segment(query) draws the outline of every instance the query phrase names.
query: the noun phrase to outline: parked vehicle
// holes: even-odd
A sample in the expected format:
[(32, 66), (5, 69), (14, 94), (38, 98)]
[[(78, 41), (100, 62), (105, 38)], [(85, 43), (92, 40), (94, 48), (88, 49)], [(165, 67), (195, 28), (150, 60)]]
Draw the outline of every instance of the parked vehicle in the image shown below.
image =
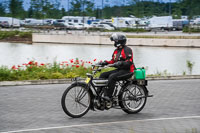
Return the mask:
[(30, 26), (34, 26), (43, 25), (44, 24), (44, 20), (33, 19), (31, 18), (26, 18), (24, 22), (26, 23), (24, 24)]
[(173, 30), (182, 30), (184, 27), (189, 25), (189, 21), (188, 20), (180, 19), (173, 19)]
[(196, 18), (195, 20), (194, 18), (193, 24), (196, 25), (200, 25), (200, 18)]
[(15, 28), (19, 28), (20, 26), (20, 20), (15, 18), (9, 17), (0, 17), (1, 25), (2, 27), (7, 28), (14, 27)]
[(138, 19), (140, 20), (136, 21), (136, 24), (138, 24), (138, 26), (144, 26), (144, 27), (149, 25), (149, 22), (147, 18), (141, 18), (143, 19)]
[(25, 25), (25, 20), (20, 20), (20, 27), (26, 26)]
[(97, 27), (97, 28), (109, 30), (115, 30), (115, 27), (112, 26), (107, 24), (99, 24)]
[(53, 25), (53, 22), (56, 20), (54, 19), (44, 19), (44, 25)]
[(96, 17), (82, 16), (63, 16), (62, 19), (66, 21), (68, 23), (81, 24), (81, 23), (88, 24), (89, 24), (89, 22), (96, 19)]
[(116, 18), (112, 18), (112, 24), (117, 28), (132, 28), (136, 26), (136, 21), (137, 23), (139, 19), (134, 17), (118, 17)]
[(98, 24), (109, 25), (111, 27), (116, 28), (112, 23), (108, 22), (101, 22)]
[(10, 26), (8, 22), (9, 21), (1, 21), (1, 27), (4, 28), (9, 28)]
[(89, 25), (92, 26), (90, 27), (97, 28), (100, 23), (101, 22), (93, 22)]
[(154, 29), (168, 30), (172, 30), (173, 26), (172, 16), (161, 16), (159, 17), (155, 16), (149, 19), (149, 25), (148, 26), (151, 30)]
[(68, 26), (68, 22), (67, 24), (66, 21), (62, 19), (57, 19), (59, 20), (55, 20), (53, 23), (53, 25), (56, 29), (60, 29), (65, 28)]
[(112, 23), (108, 22), (94, 22), (88, 27), (91, 28), (97, 28), (109, 30), (115, 30), (116, 28)]
[(74, 28), (77, 29), (81, 30), (90, 28), (91, 26), (87, 24), (83, 23), (78, 23), (80, 24), (74, 24)]
[(74, 24), (72, 23), (64, 23), (64, 25), (65, 25), (67, 29), (74, 29)]

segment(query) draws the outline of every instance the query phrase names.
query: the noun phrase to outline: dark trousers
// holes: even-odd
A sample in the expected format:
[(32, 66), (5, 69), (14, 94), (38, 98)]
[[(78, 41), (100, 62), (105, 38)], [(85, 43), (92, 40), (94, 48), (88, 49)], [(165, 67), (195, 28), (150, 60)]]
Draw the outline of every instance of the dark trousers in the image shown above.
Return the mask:
[(108, 79), (108, 90), (106, 90), (105, 95), (106, 95), (111, 98), (115, 87), (116, 81), (122, 80), (124, 79), (123, 75), (125, 75), (131, 72), (128, 71), (130, 70), (121, 70), (117, 69), (115, 70), (114, 70), (102, 73), (100, 76), (100, 78)]

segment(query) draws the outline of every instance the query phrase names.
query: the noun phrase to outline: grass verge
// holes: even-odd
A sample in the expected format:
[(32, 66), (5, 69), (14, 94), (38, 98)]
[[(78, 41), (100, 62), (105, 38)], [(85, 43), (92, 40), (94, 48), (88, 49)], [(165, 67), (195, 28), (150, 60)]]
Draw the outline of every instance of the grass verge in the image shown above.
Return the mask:
[(31, 42), (32, 40), (32, 32), (22, 32), (17, 30), (15, 31), (0, 31), (0, 41), (17, 42)]

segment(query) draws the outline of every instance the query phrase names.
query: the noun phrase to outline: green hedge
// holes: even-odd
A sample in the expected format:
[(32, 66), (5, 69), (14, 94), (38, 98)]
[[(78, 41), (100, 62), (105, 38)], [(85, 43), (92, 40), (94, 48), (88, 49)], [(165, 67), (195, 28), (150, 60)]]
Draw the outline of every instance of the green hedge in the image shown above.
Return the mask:
[(183, 30), (183, 32), (188, 33), (200, 33), (200, 27), (196, 28), (194, 28), (184, 27)]
[(32, 32), (23, 32), (19, 31), (15, 30), (17, 31), (0, 31), (0, 40), (12, 37), (29, 38), (32, 38)]
[(147, 32), (149, 31), (142, 28), (120, 28), (119, 31), (126, 32)]

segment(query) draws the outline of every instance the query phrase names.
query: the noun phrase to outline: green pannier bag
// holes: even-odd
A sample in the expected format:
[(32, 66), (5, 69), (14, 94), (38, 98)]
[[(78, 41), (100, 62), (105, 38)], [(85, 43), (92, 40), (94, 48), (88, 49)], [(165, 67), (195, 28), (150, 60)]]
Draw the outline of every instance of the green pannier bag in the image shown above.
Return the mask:
[(134, 76), (136, 80), (145, 80), (146, 75), (145, 74), (145, 69), (143, 68), (136, 68), (136, 70), (134, 70)]

